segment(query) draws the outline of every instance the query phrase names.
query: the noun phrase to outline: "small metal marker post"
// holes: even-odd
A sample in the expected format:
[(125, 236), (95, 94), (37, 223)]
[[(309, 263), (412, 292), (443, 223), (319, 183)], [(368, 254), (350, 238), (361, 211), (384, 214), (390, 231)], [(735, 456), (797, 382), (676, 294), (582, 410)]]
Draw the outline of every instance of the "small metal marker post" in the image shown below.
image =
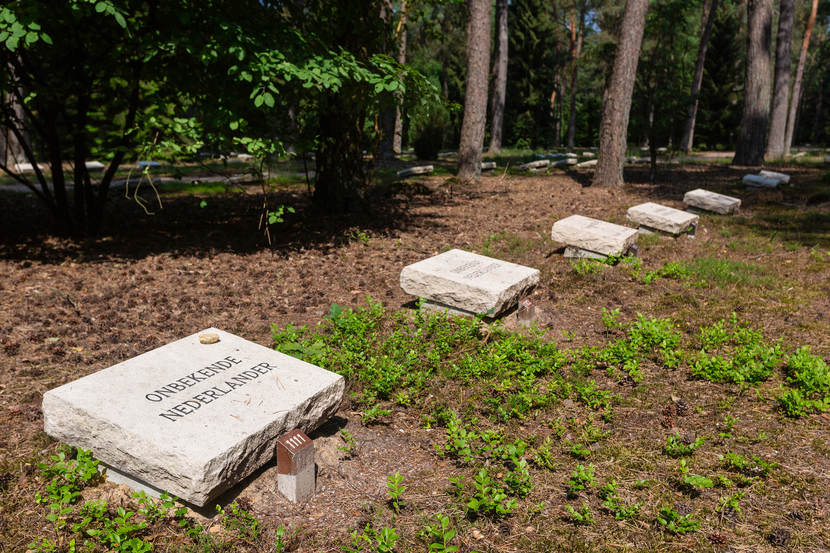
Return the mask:
[(690, 224), (690, 228), (688, 233), (688, 237), (691, 238), (695, 238), (696, 232), (698, 226), (698, 222), (693, 222)]
[(277, 442), (278, 490), (293, 503), (300, 503), (306, 501), (314, 494), (316, 484), (315, 479), (314, 445), (312, 440), (299, 429), (295, 429), (280, 437)]

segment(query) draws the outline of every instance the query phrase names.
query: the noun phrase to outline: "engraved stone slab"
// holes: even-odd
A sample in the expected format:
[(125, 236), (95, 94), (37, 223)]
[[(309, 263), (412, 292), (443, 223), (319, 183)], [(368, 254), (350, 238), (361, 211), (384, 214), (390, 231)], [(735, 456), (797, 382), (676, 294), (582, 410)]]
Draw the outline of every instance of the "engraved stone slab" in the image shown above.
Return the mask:
[(427, 174), (432, 173), (434, 169), (432, 165), (428, 165), (426, 166), (417, 166), (402, 170), (397, 172), (397, 177), (406, 177), (416, 175)]
[(643, 226), (672, 234), (677, 235), (688, 230), (691, 225), (698, 222), (699, 217), (684, 211), (665, 206), (651, 202), (647, 202), (630, 208), (627, 212), (627, 218), (634, 223)]
[(778, 172), (763, 170), (759, 171), (759, 175), (763, 177), (777, 179), (784, 184), (790, 184), (790, 175)]
[(740, 199), (729, 196), (716, 193), (702, 189), (695, 189), (685, 193), (683, 201), (687, 206), (720, 214), (732, 214), (740, 207), (741, 203)]
[(87, 170), (93, 171), (97, 171), (105, 169), (105, 165), (99, 161), (93, 160), (94, 161), (89, 161), (85, 162), (85, 166)]
[(553, 224), (551, 236), (554, 241), (604, 255), (621, 255), (636, 242), (638, 234), (637, 230), (627, 227), (579, 215), (573, 215)]
[[(66, 443), (92, 450), (94, 455), (123, 476), (156, 490), (164, 490), (200, 507), (273, 459), (277, 439), (291, 429), (313, 430), (331, 416), (339, 405), (346, 387), (342, 376), (212, 327), (44, 393), (42, 408), (46, 433)], [(199, 334), (218, 334), (218, 343), (200, 344)]]
[(577, 157), (568, 157), (557, 161), (553, 165), (554, 167), (559, 168), (565, 167), (578, 164)]
[(493, 161), (485, 161), (481, 162), (481, 170), (492, 170), (496, 169), (497, 165), (497, 163)]
[(781, 181), (777, 178), (772, 178), (749, 174), (742, 177), (742, 182), (747, 186), (759, 188), (777, 188)]
[(576, 165), (576, 167), (581, 168), (585, 168), (594, 167), (597, 165), (598, 161), (597, 159), (589, 159), (589, 160), (581, 162)]
[(534, 161), (523, 164), (519, 166), (519, 170), (539, 169), (546, 168), (550, 165), (550, 159), (543, 159), (542, 160)]
[(587, 151), (582, 153), (582, 157), (589, 159), (592, 159), (596, 157), (596, 156), (593, 152)]
[(406, 293), (425, 298), (433, 303), (454, 308), (469, 314), (485, 314), (495, 317), (516, 305), (520, 299), (537, 285), (541, 273), (536, 269), (457, 249), (454, 249), (405, 267), (401, 273), (400, 280), (401, 286)]

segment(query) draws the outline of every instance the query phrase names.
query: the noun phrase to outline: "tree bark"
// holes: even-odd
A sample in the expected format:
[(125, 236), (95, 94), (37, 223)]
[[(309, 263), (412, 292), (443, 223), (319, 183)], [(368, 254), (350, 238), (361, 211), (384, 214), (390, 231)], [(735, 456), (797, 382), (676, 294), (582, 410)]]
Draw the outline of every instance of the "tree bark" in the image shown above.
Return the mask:
[(738, 165), (757, 166), (763, 164), (770, 109), (770, 60), (772, 9), (771, 0), (747, 0), (747, 41), (745, 85), (742, 117), (733, 164)]
[(503, 124), (506, 96), (508, 60), (508, 0), (496, 0), (496, 13), (495, 17), (496, 25), (496, 38), (494, 52), (493, 75), (493, 91), (491, 99), (491, 139), (489, 147), (489, 152), (500, 152), (502, 147)]
[(491, 21), (490, 12), (491, 0), (469, 0), (469, 19), (467, 27), (467, 69), (464, 114), (462, 123), (459, 150), (459, 162), (457, 176), (461, 181), (468, 181), (480, 177), (480, 164), (483, 145), (487, 107), (490, 40), (490, 27)]
[[(401, 5), (401, 17), (398, 27), (399, 46), (397, 60), (400, 65), (406, 64), (407, 42), (407, 29), (406, 25), (407, 5), (407, 0), (402, 0)], [(393, 151), (396, 155), (400, 155), (402, 151), (402, 138), (403, 126), (401, 108), (402, 95), (399, 92), (396, 96), (397, 104), (395, 110), (395, 115), (393, 135)]]
[(789, 110), (786, 127), (784, 146), (784, 156), (789, 155), (793, 143), (794, 131), (798, 109), (801, 98), (801, 92), (804, 69), (806, 62), (806, 58), (813, 27), (816, 19), (818, 6), (818, 0), (812, 0), (811, 11), (806, 26), (803, 38), (796, 75), (790, 100)]
[(702, 29), (694, 75), (691, 89), (688, 115), (680, 145), (680, 149), (687, 154), (691, 152), (693, 141), (699, 97), (705, 65), (705, 60), (710, 36), (718, 5), (718, 0), (705, 0), (701, 20)]
[(766, 154), (767, 158), (779, 158), (784, 155), (790, 79), (791, 51), (792, 33), (794, 13), (794, 0), (781, 0), (776, 46), (775, 66), (770, 126)]
[(622, 171), (627, 142), (627, 132), (632, 96), (649, 0), (626, 0), (612, 73), (603, 95), (603, 104), (599, 135), (599, 150), (592, 184), (600, 186), (614, 186), (623, 184)]
[(570, 87), (569, 118), (568, 122), (567, 141), (568, 148), (573, 149), (575, 145), (576, 109), (577, 80), (578, 74), (578, 61), (581, 55), (583, 40), (583, 34), (585, 17), (587, 9), (587, 4), (584, 0), (580, 2), (578, 18), (574, 13), (571, 24), (571, 64)]

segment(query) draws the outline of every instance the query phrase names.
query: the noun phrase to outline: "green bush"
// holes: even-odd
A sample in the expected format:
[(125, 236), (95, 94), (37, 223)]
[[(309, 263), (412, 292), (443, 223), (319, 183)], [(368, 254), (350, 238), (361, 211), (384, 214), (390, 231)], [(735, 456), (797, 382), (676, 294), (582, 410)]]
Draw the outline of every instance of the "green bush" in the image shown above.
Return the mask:
[(830, 410), (830, 368), (824, 360), (810, 352), (809, 345), (797, 349), (795, 353), (788, 358), (784, 369), (788, 384), (793, 387), (777, 398), (782, 411), (787, 417), (800, 417), (815, 412), (822, 412)]

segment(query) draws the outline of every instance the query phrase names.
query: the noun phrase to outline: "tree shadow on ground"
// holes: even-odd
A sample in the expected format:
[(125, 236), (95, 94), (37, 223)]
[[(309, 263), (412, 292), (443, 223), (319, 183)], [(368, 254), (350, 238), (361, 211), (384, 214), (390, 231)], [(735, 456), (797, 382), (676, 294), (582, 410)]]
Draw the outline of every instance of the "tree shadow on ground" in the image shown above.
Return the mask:
[[(200, 197), (184, 194), (163, 198), (163, 209), (156, 205), (152, 214), (147, 214), (135, 200), (125, 198), (122, 191), (112, 191), (107, 209), (102, 236), (82, 241), (57, 237), (50, 232), (47, 211), (34, 197), (20, 194), (0, 194), (0, 258), (52, 264), (66, 261), (85, 262), (118, 259), (127, 261), (160, 254), (210, 256), (223, 252), (243, 254), (272, 249), (277, 254), (287, 255), (294, 251), (311, 248), (325, 250), (338, 247), (352, 240), (363, 240), (373, 235), (389, 235), (405, 230), (413, 223), (414, 208), (439, 203), (466, 201), (461, 193), (451, 198), (424, 190), (388, 186), (369, 194), (361, 212), (333, 216), (312, 206), (306, 191), (298, 189), (264, 193), (256, 191)], [(270, 243), (261, 226), (262, 214), (281, 205), (291, 206), (296, 212), (284, 214), (284, 222), (269, 225)], [(429, 232), (442, 232), (443, 224), (438, 218), (422, 214), (417, 216), (417, 225)], [(151, 206), (153, 199), (148, 197), (144, 201)]]

